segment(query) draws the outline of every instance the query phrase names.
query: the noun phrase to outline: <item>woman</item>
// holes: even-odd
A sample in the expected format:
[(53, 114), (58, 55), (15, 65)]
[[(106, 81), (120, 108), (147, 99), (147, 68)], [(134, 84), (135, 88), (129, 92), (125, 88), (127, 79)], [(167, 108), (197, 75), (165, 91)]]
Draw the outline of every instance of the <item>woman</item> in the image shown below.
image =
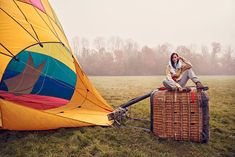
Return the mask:
[(180, 56), (176, 53), (172, 53), (170, 59), (168, 66), (167, 64), (166, 73), (166, 78), (163, 82), (164, 86), (169, 90), (177, 90), (182, 91), (188, 80), (190, 79), (195, 83), (197, 88), (202, 88), (203, 86), (194, 72), (193, 72), (191, 63), (184, 58)]

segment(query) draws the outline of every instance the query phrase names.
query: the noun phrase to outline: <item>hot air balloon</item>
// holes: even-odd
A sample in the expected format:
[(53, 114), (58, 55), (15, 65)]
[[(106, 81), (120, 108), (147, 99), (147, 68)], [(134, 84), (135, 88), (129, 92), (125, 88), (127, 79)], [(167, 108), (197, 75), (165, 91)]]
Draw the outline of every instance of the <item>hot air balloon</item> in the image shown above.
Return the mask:
[(114, 110), (102, 97), (89, 80), (86, 75), (82, 70), (75, 56), (70, 47), (63, 30), (52, 8), (47, 0), (0, 0), (0, 93), (0, 126), (2, 129), (17, 130), (45, 130), (63, 127), (78, 127), (96, 125), (108, 126), (113, 123), (106, 116)]

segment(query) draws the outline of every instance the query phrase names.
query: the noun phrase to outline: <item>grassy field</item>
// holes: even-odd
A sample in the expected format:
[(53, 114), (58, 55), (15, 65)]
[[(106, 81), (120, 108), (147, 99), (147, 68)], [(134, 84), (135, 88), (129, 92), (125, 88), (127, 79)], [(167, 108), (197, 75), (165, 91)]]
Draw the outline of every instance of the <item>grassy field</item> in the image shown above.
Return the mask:
[[(122, 128), (114, 127), (102, 127), (98, 126), (94, 127), (75, 128), (67, 129), (62, 128), (57, 130), (47, 131), (20, 132), (14, 131), (0, 131), (0, 156), (17, 156), (21, 157), (34, 156), (50, 157), (59, 156), (63, 157), (68, 156), (74, 157), (79, 156), (118, 156), (122, 157), (155, 156), (215, 156), (235, 156), (235, 76), (201, 76), (201, 81), (211, 89), (208, 92), (210, 99), (210, 140), (208, 144), (202, 144), (187, 142), (178, 142), (170, 140), (162, 140), (152, 134), (142, 130), (126, 127)], [(91, 80), (104, 97), (112, 106), (116, 107), (132, 98), (146, 93), (160, 86), (164, 76), (142, 76), (140, 77), (91, 77)], [(149, 98), (131, 107), (130, 112), (130, 117), (149, 119), (150, 109)], [(137, 126), (149, 128), (149, 122), (137, 121), (127, 121), (122, 125), (129, 126)]]

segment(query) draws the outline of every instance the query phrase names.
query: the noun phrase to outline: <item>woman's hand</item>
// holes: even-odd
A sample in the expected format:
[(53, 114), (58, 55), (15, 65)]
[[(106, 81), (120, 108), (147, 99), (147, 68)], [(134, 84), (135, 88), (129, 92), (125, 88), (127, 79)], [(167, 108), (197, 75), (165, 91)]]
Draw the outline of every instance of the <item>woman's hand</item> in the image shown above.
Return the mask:
[(182, 57), (180, 56), (178, 56), (178, 60), (182, 60)]
[(183, 89), (182, 87), (178, 87), (178, 89), (180, 92), (184, 90)]

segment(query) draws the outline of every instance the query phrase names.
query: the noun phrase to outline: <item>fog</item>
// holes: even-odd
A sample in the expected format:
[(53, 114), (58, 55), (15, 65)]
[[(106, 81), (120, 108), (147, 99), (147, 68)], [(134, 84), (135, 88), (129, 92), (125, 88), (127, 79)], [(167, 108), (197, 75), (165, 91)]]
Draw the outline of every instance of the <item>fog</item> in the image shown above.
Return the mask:
[(164, 70), (169, 58), (170, 54), (175, 51), (179, 52), (182, 56), (187, 57), (193, 64), (196, 72), (200, 74), (235, 74), (235, 51), (235, 0), (135, 0), (59, 0), (50, 0), (51, 4), (55, 11), (62, 25), (74, 51), (79, 59), (79, 61), (85, 71), (90, 75), (153, 75), (164, 74)]

